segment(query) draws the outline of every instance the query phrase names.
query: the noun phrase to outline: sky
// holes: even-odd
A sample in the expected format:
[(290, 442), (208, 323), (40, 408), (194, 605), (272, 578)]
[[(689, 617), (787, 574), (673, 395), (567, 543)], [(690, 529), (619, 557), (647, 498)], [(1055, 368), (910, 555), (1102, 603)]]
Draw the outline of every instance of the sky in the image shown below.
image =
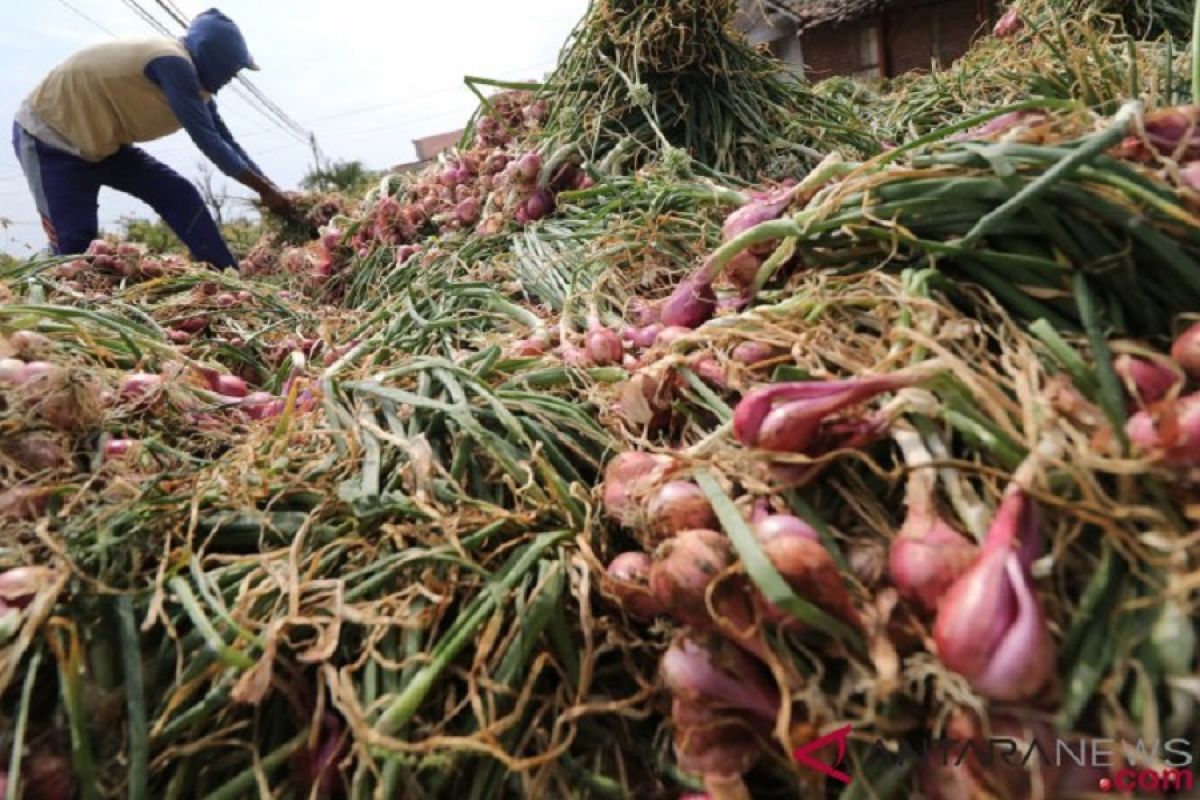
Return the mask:
[[(478, 103), (462, 80), (466, 74), (504, 80), (538, 80), (552, 69), (567, 35), (586, 11), (587, 0), (432, 0), (220, 0), (218, 8), (238, 23), (262, 71), (245, 73), (271, 101), (313, 133), (328, 158), (361, 160), (377, 170), (416, 159), (411, 140), (460, 128)], [(141, 5), (175, 33), (178, 29), (161, 6), (173, 6), (188, 17), (213, 6), (213, 0), (8, 0), (0, 33), (0, 117), (3, 121), (3, 144), (0, 148), (0, 220), (0, 251), (24, 257), (46, 246), (34, 206), (10, 143), (11, 116), (44, 74), (79, 48), (110, 39), (162, 36), (130, 6)], [(269, 178), (285, 189), (294, 189), (313, 161), (310, 148), (269, 121), (249, 97), (231, 91), (236, 83), (217, 94), (218, 107), (234, 135)], [(196, 178), (204, 158), (183, 132), (142, 146), (185, 176)], [(100, 196), (100, 225), (111, 230), (123, 215), (153, 216), (149, 208), (133, 198), (105, 189)], [(251, 191), (217, 173), (221, 185), (233, 196), (251, 198)]]

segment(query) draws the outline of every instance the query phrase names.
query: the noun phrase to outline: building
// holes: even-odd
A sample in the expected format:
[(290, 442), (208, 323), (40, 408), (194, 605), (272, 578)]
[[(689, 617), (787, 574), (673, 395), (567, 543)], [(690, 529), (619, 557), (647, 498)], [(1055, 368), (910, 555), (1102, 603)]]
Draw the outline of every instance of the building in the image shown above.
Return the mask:
[(417, 157), (415, 161), (394, 166), (391, 171), (401, 173), (416, 172), (435, 159), (443, 151), (457, 145), (463, 133), (462, 128), (460, 130), (437, 134), (417, 139), (412, 141)]
[(997, 16), (998, 0), (740, 0), (737, 23), (753, 43), (766, 45), (778, 57), (814, 81), (837, 75), (866, 78), (893, 77), (915, 69), (929, 69), (931, 65), (945, 66), (965, 54), (976, 37), (988, 31)]

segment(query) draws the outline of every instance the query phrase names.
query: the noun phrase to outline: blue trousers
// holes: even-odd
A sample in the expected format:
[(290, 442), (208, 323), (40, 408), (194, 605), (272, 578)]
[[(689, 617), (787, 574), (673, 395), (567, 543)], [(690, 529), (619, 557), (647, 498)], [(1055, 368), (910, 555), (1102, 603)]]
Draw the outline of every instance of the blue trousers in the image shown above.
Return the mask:
[(130, 195), (148, 204), (190, 250), (193, 259), (221, 268), (236, 266), (236, 262), (196, 187), (188, 180), (141, 149), (124, 145), (113, 155), (99, 162), (91, 162), (43, 143), (13, 122), (13, 146), (35, 200), (42, 224), (55, 255), (81, 254), (98, 234), (98, 197), (101, 187), (108, 187)]

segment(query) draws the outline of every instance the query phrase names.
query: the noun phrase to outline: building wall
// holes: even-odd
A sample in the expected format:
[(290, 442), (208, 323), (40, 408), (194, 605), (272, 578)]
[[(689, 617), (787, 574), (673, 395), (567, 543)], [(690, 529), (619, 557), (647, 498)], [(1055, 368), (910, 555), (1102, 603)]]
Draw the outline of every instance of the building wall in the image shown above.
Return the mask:
[(456, 131), (448, 132), (413, 140), (413, 144), (418, 160), (425, 161), (433, 159), (446, 149), (455, 146), (461, 137), (463, 132), (461, 129)]
[(991, 0), (943, 0), (900, 10), (895, 7), (890, 11), (845, 24), (818, 27), (804, 32), (802, 42), (806, 77), (815, 82), (834, 75), (890, 77), (917, 69), (928, 69), (933, 60), (945, 66), (962, 56), (969, 48), (974, 36), (987, 31), (993, 14)]

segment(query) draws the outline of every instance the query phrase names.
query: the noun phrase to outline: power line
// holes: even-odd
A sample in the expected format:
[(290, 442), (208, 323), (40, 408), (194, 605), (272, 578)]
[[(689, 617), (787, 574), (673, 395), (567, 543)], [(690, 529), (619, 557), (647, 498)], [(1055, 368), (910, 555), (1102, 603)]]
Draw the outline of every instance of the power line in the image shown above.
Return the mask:
[(117, 36), (111, 30), (94, 19), (76, 7), (66, 0), (58, 0), (59, 3), (95, 27), (111, 36)]
[(169, 37), (171, 36), (170, 30), (155, 17), (138, 3), (133, 0), (122, 0), (122, 2), (136, 14), (159, 32)]
[(173, 4), (169, 4), (161, 0), (156, 0), (157, 5), (165, 11), (169, 17), (173, 19), (181, 26), (185, 28), (187, 27), (186, 15), (183, 15)]

